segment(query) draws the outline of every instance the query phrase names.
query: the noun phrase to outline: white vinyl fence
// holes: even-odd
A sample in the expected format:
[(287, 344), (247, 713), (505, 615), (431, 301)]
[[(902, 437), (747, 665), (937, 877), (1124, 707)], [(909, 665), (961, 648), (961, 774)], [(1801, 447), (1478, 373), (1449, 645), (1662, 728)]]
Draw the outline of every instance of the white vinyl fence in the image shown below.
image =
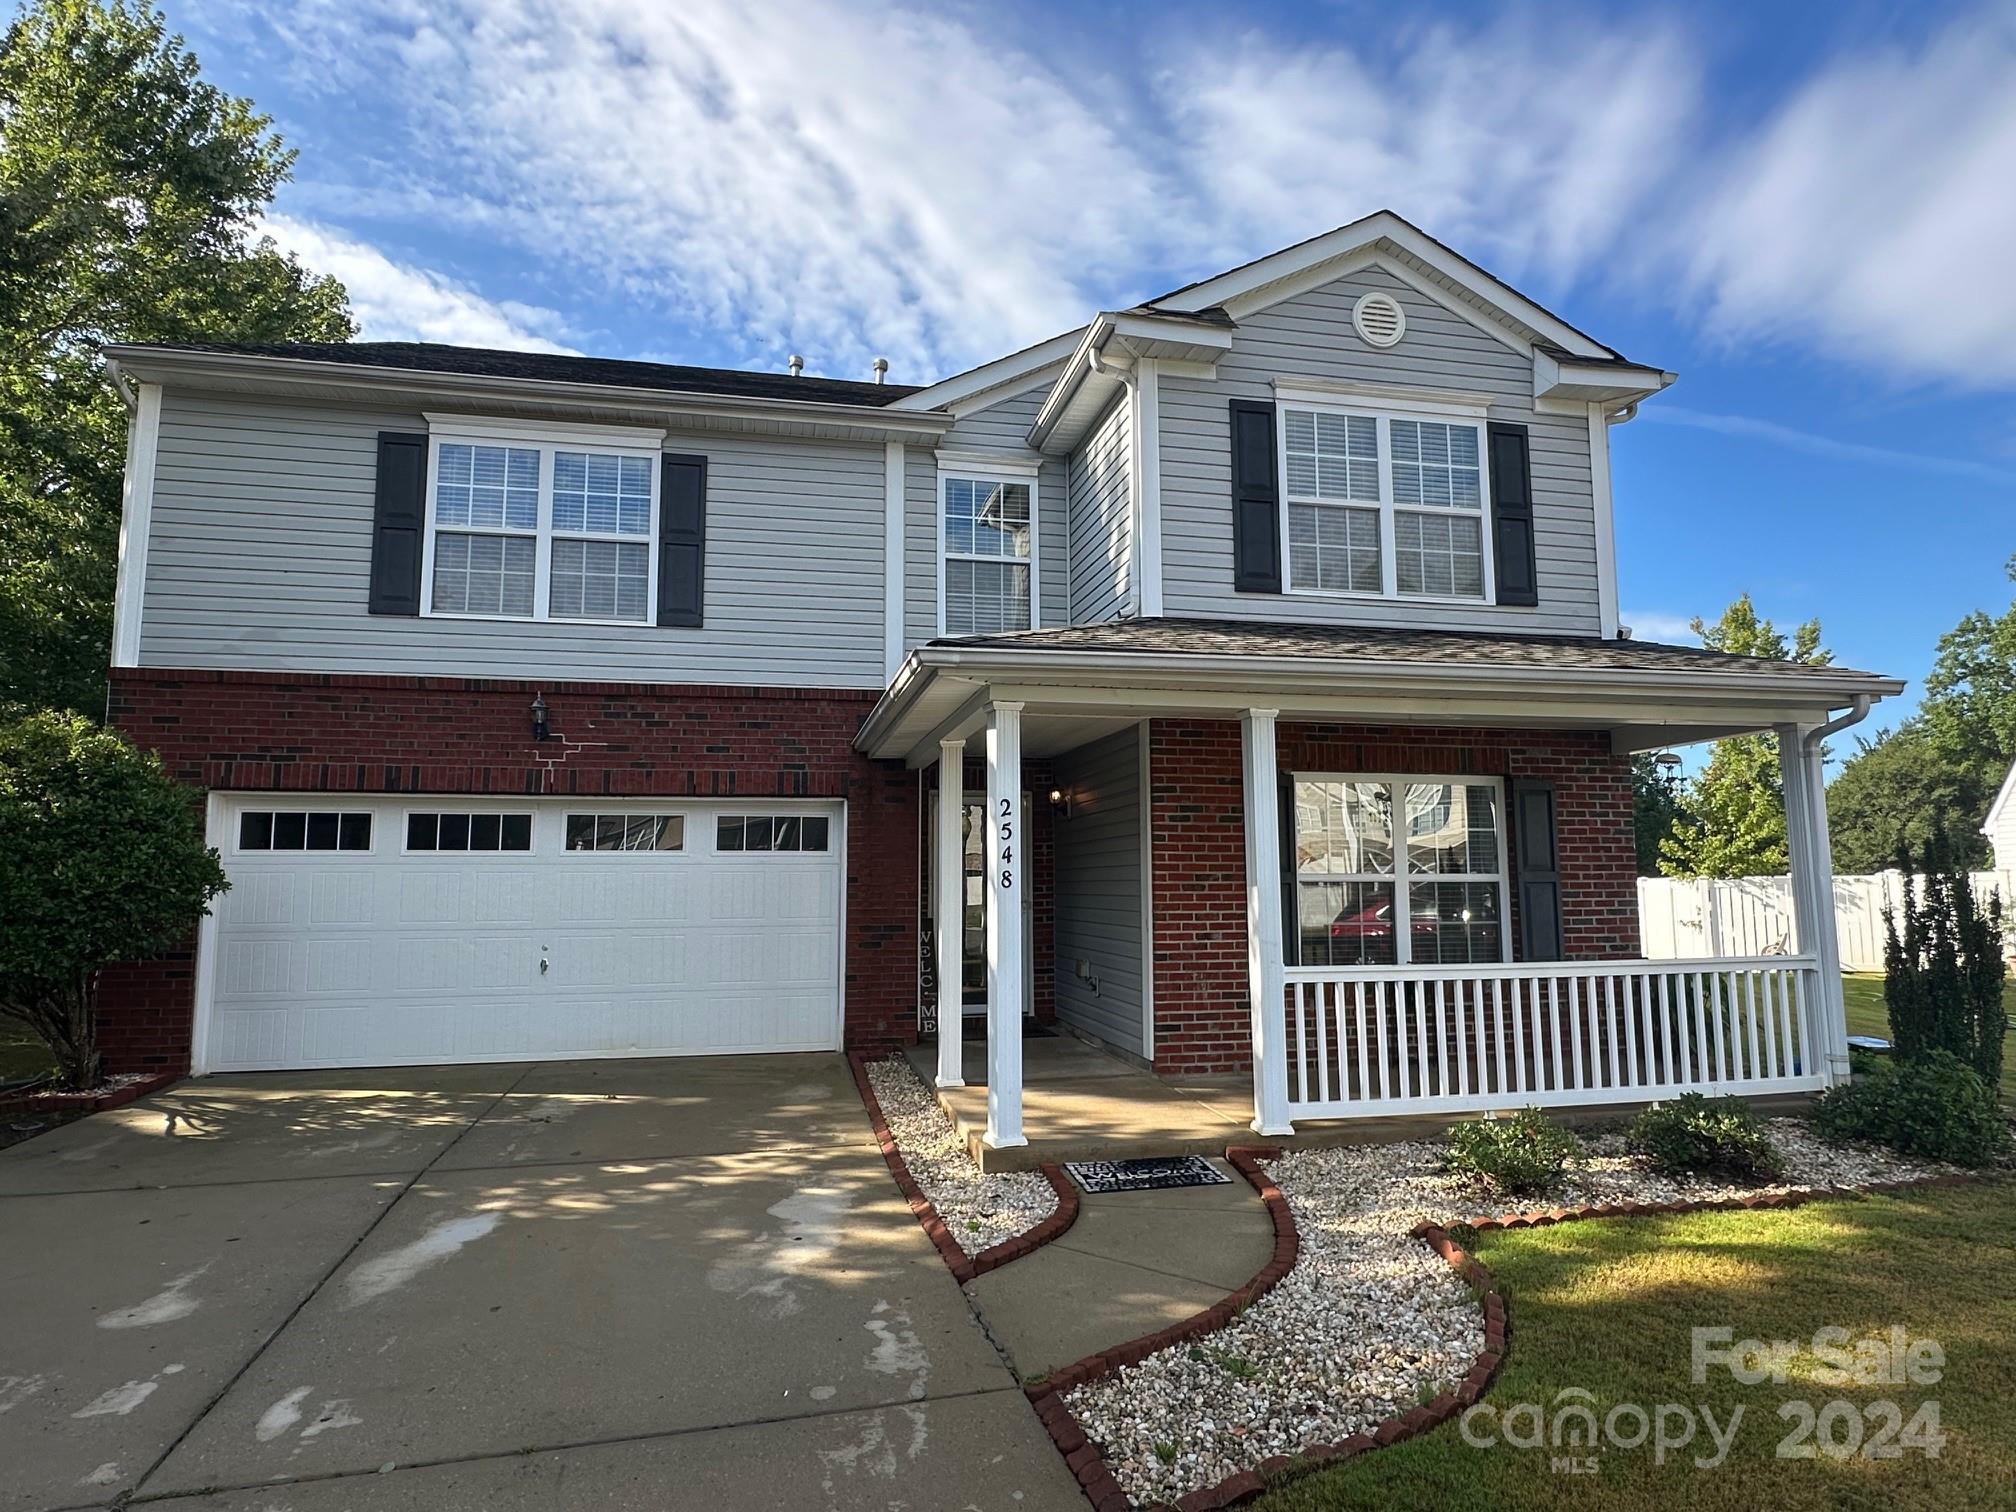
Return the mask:
[[(1720, 880), (1638, 879), (1642, 955), (1649, 959), (1753, 958), (1795, 949), (1791, 878), (1768, 876)], [(1891, 872), (1834, 878), (1835, 919), (1842, 963), (1848, 971), (1882, 971), (1884, 966), (1883, 908), (1901, 898), (1901, 873)], [(1975, 893), (1984, 900), (1990, 890), (1999, 891), (2006, 907), (2016, 900), (2016, 871), (1975, 872)]]

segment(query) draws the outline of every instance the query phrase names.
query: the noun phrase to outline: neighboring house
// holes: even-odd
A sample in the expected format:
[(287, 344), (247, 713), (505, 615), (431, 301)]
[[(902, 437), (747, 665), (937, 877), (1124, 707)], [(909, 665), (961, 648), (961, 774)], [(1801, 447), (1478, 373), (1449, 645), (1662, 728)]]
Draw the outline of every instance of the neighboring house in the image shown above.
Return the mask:
[(1982, 826), (1982, 832), (1989, 840), (1992, 851), (1992, 868), (1999, 872), (2016, 870), (2016, 765), (2012, 765), (1991, 806)]
[(106, 359), (134, 408), (112, 679), (112, 721), (209, 794), (209, 828), (234, 883), (189, 955), (107, 973), (102, 1043), (115, 1068), (242, 1069), (895, 1046), (939, 1024), (945, 1078), (956, 1078), (963, 1011), (988, 1011), (993, 1143), (1020, 1142), (1020, 1014), (1033, 1012), (1170, 1074), (1255, 1068), (1256, 1119), (1638, 1098), (1650, 1087), (1811, 1088), (1846, 1070), (1829, 910), (1816, 910), (1803, 957), (1686, 978), (1638, 959), (1630, 753), (1749, 730), (1780, 729), (1801, 896), (1826, 885), (1817, 728), (1902, 686), (1884, 677), (1637, 642), (1618, 624), (1608, 435), (1673, 376), (1627, 360), (1392, 214), (1381, 213), (924, 388), (423, 345), (110, 348)]

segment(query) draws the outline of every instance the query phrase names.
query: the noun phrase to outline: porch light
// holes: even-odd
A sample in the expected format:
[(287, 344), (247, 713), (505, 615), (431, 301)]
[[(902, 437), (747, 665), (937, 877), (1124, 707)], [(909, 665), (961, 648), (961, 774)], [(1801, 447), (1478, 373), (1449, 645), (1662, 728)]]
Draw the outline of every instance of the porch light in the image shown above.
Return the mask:
[(550, 736), (549, 709), (542, 692), (536, 694), (531, 709), (533, 740), (544, 742)]
[(1054, 788), (1048, 794), (1049, 805), (1053, 813), (1061, 818), (1068, 818), (1070, 813), (1070, 798), (1062, 789)]

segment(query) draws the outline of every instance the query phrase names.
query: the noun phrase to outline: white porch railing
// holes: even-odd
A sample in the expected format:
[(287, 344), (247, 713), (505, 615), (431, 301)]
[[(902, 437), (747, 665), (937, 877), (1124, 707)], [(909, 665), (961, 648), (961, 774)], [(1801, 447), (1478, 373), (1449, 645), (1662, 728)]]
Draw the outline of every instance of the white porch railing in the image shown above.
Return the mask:
[(1392, 968), (1290, 968), (1286, 974), (1288, 1102), (1295, 1118), (1352, 1117), (1649, 1101), (1689, 1091), (1749, 1095), (1814, 1090), (1826, 1086), (1824, 1038), (1814, 1016), (1821, 999), (1815, 962), (1804, 956), (1712, 960), (1592, 962)]

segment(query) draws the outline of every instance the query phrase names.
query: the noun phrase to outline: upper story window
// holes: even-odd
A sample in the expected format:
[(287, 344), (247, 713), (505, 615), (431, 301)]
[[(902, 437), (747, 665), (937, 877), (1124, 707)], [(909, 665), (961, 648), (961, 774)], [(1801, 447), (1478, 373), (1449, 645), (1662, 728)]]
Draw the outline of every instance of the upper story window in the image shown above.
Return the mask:
[(650, 623), (656, 588), (659, 434), (606, 428), (537, 426), (430, 416), (434, 426), (429, 471), (425, 580), (427, 613), (441, 615), (627, 623)]
[(1286, 402), (1280, 405), (1283, 495), (1289, 590), (1484, 602), (1491, 596), (1491, 565), (1486, 548), (1486, 497), (1482, 419), (1429, 419), (1344, 405)]
[(1037, 483), (1035, 472), (940, 469), (939, 492), (942, 550), (941, 632), (952, 636), (1032, 628), (1035, 624)]

